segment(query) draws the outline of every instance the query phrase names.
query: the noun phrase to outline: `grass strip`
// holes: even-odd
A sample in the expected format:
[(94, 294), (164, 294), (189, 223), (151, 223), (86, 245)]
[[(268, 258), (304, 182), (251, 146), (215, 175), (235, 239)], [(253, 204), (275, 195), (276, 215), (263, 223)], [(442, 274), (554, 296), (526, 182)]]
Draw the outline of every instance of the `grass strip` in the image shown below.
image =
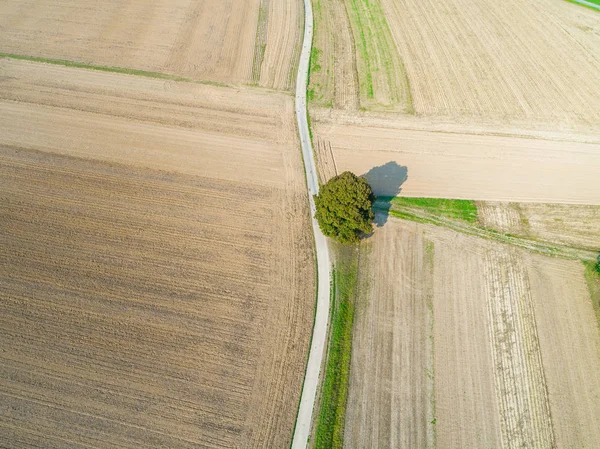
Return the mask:
[(417, 208), (435, 216), (445, 217), (462, 220), (472, 224), (477, 223), (478, 217), (478, 210), (475, 202), (471, 200), (430, 198), (417, 198), (395, 197), (385, 199), (397, 206), (407, 208)]
[[(600, 10), (600, 0), (585, 0), (586, 3), (581, 2), (576, 0), (566, 0), (572, 3), (576, 4), (580, 6), (586, 7), (593, 10), (598, 11)], [(598, 6), (593, 6), (596, 5)]]
[(598, 262), (584, 261), (585, 270), (584, 274), (586, 281), (589, 290), (592, 303), (596, 317), (598, 326), (600, 329), (600, 259)]
[(358, 272), (357, 247), (350, 247), (341, 251), (341, 256), (333, 269), (331, 293), (332, 308), (328, 354), (321, 393), (320, 406), (316, 425), (314, 449), (341, 449), (343, 445), (344, 428), (348, 391), (352, 343), (352, 332), (354, 316), (354, 300), (357, 283)]
[(128, 68), (105, 66), (95, 65), (66, 60), (31, 56), (5, 53), (0, 53), (0, 59), (12, 59), (50, 64), (99, 71), (124, 74), (182, 82), (186, 82), (213, 85), (223, 87), (228, 87), (227, 84), (214, 81), (196, 80), (175, 75)]

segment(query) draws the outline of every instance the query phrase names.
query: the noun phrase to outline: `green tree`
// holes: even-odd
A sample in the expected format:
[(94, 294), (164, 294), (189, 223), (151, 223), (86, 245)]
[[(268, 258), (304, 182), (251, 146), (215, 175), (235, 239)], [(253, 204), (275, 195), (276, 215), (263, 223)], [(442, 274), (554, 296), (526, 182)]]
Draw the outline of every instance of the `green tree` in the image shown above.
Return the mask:
[(324, 235), (335, 239), (344, 244), (357, 243), (362, 235), (371, 233), (374, 215), (372, 208), (374, 197), (372, 190), (366, 179), (347, 171), (331, 179), (320, 188), (320, 193), (314, 196), (316, 211), (315, 217)]

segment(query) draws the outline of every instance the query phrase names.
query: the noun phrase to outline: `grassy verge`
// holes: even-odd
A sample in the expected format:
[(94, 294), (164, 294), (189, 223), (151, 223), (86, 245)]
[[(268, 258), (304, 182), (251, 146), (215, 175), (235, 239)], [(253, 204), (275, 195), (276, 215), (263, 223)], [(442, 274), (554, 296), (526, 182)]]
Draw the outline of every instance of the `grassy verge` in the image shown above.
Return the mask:
[(125, 74), (160, 79), (184, 82), (188, 82), (227, 87), (227, 84), (218, 82), (196, 80), (175, 75), (127, 68), (106, 66), (94, 65), (67, 60), (47, 58), (13, 54), (7, 53), (0, 53), (0, 58), (9, 59), (29, 61), (63, 66), (68, 67), (80, 68), (98, 71)]
[(437, 217), (446, 217), (465, 221), (471, 223), (476, 223), (478, 218), (477, 206), (474, 201), (470, 200), (430, 198), (417, 198), (396, 197), (392, 198), (383, 198), (384, 201), (388, 201), (394, 206), (399, 208), (420, 210)]
[(591, 299), (597, 320), (598, 326), (600, 329), (600, 262), (594, 262), (586, 261), (584, 263), (585, 269), (585, 273), (584, 273), (590, 294)]
[(354, 316), (354, 303), (357, 283), (358, 271), (358, 247), (349, 247), (341, 250), (333, 271), (331, 294), (331, 315), (328, 354), (321, 392), (320, 405), (316, 425), (314, 449), (341, 449), (343, 445), (343, 438), (350, 368), (352, 341), (352, 331)]

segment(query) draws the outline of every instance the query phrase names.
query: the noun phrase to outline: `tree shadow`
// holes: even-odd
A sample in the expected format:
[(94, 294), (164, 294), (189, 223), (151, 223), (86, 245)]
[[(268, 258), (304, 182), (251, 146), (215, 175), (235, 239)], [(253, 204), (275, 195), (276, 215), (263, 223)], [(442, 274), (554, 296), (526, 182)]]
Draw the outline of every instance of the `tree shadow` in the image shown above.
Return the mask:
[(374, 221), (377, 227), (383, 226), (387, 221), (392, 199), (400, 193), (402, 184), (408, 179), (408, 170), (406, 166), (401, 166), (393, 160), (383, 165), (374, 167), (362, 176), (367, 179), (371, 187), (376, 198), (374, 205), (375, 219)]

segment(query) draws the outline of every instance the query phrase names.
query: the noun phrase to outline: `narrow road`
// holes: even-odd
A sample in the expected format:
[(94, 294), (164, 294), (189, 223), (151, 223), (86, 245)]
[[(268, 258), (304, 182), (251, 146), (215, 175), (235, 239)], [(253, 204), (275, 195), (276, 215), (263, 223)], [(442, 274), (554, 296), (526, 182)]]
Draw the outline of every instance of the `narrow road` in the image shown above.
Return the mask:
[[(292, 449), (306, 449), (308, 441), (319, 378), (326, 342), (329, 313), (330, 287), (330, 260), (326, 239), (320, 230), (315, 219), (311, 218), (315, 242), (317, 261), (318, 280), (317, 285), (317, 306), (311, 345), (309, 355), (292, 444)], [(311, 0), (304, 0), (305, 10), (305, 19), (303, 45), (298, 68), (296, 88), (296, 113), (309, 195), (311, 217), (315, 215), (315, 207), (313, 195), (318, 193), (319, 187), (317, 171), (312, 148), (307, 118), (306, 96), (310, 55), (312, 46), (313, 26), (313, 18)]]

